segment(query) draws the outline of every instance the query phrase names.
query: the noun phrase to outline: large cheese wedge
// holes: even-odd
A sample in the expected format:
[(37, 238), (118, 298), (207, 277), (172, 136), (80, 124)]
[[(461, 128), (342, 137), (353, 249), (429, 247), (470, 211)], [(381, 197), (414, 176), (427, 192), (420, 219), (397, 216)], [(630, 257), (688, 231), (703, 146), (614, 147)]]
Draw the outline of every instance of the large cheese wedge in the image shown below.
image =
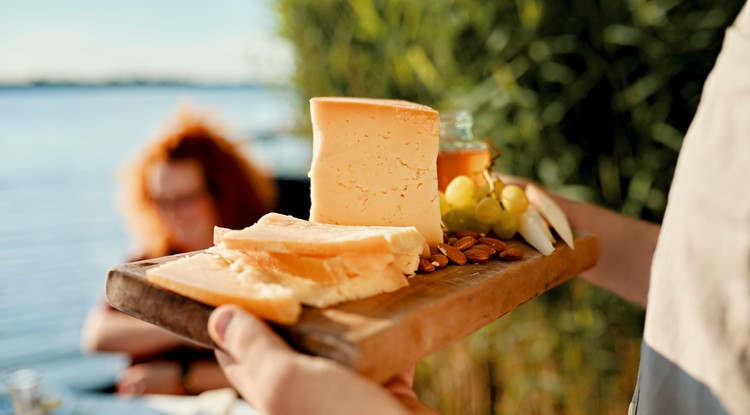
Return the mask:
[(241, 278), (240, 274), (231, 270), (228, 262), (220, 256), (208, 253), (201, 253), (171, 261), (147, 271), (147, 279), (155, 284), (197, 301), (214, 306), (230, 303), (236, 304), (259, 317), (282, 324), (291, 324), (297, 321), (301, 312), (301, 307), (293, 289), (269, 280), (256, 280)]
[(231, 249), (285, 253), (297, 255), (331, 257), (336, 255), (385, 253), (390, 254), (419, 255), (429, 251), (425, 239), (414, 227), (387, 227), (345, 226), (317, 223), (275, 213), (268, 213), (255, 224), (242, 230), (222, 231), (215, 231), (215, 239), (220, 233), (220, 239), (227, 248)]
[(312, 98), (310, 102), (314, 136), (312, 165), (309, 174), (311, 181), (311, 221), (330, 224), (384, 226), (414, 226), (431, 246), (443, 242), (438, 194), (436, 165), (440, 125), (438, 112), (429, 107), (405, 101), (356, 98), (328, 98)]

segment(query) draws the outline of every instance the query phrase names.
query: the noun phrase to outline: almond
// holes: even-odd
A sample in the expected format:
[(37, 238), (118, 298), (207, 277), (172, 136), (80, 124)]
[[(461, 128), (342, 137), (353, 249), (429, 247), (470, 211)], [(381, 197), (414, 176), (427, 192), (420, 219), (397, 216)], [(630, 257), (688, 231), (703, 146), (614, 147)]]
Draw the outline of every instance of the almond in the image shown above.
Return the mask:
[(476, 239), (474, 237), (470, 236), (464, 236), (455, 242), (451, 244), (453, 246), (461, 251), (465, 251), (465, 250), (470, 248), (471, 247), (476, 243)]
[(431, 272), (435, 270), (435, 266), (430, 261), (425, 258), (420, 258), (419, 264), (418, 267), (418, 271), (423, 272)]
[(478, 245), (474, 245), (471, 249), (482, 250), (480, 251), (486, 252), (488, 256), (490, 256), (494, 255), (497, 251), (490, 246), (481, 244), (476, 244)]
[(488, 261), (490, 256), (485, 250), (479, 249), (471, 248), (463, 252), (467, 259), (473, 262), (480, 262), (480, 263)]
[(497, 252), (502, 252), (507, 249), (507, 245), (502, 241), (498, 239), (486, 237), (483, 237), (478, 239), (477, 243), (480, 244), (489, 246), (493, 248)]
[(467, 263), (467, 258), (463, 252), (452, 246), (447, 244), (438, 244), (437, 246), (439, 251), (443, 254), (452, 262), (458, 265), (463, 265)]
[(515, 261), (520, 259), (524, 256), (523, 251), (520, 250), (515, 248), (510, 248), (500, 252), (499, 257), (507, 261)]
[(451, 245), (457, 241), (459, 239), (455, 237), (449, 237), (446, 242), (446, 243)]
[(449, 261), (449, 260), (446, 256), (442, 254), (436, 253), (437, 254), (432, 254), (429, 260), (436, 268), (442, 268), (448, 265)]

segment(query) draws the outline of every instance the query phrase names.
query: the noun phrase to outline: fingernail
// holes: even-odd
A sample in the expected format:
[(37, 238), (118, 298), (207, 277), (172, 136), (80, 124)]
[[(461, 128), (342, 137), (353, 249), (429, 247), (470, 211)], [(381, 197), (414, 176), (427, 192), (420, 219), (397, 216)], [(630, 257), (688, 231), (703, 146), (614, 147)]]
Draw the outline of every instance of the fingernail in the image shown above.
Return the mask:
[(214, 320), (214, 329), (216, 333), (222, 341), (224, 340), (226, 329), (234, 317), (235, 313), (233, 309), (224, 309), (219, 311), (219, 313)]

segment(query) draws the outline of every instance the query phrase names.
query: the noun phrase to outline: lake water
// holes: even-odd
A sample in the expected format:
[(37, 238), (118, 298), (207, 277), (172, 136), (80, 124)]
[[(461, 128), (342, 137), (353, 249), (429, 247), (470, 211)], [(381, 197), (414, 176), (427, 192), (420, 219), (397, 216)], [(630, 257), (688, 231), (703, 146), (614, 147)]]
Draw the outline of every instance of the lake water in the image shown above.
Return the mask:
[(288, 127), (293, 123), (298, 106), (296, 96), (290, 91), (253, 88), (167, 87), (116, 87), (82, 88), (39, 87), (20, 89), (0, 89), (0, 376), (16, 368), (33, 367), (63, 383), (95, 383), (108, 376), (124, 364), (122, 358), (115, 356), (82, 356), (79, 350), (79, 339), (82, 323), (88, 309), (101, 299), (107, 270), (123, 261), (131, 246), (116, 205), (118, 169), (153, 136), (182, 99), (189, 98), (198, 106), (210, 108), (225, 121), (231, 138), (266, 137), (249, 142), (252, 155), (272, 166), (277, 176), (304, 176), (309, 165), (309, 141), (288, 135), (267, 139), (267, 133)]

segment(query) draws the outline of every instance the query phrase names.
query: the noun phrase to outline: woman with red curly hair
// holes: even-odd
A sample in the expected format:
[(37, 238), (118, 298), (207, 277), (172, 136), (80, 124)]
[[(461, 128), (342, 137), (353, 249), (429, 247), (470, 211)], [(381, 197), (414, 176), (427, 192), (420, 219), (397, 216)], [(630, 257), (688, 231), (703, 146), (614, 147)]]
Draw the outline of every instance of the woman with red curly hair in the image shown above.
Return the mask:
[(188, 110), (181, 110), (177, 125), (160, 137), (146, 149), (142, 156), (126, 171), (125, 179), (124, 209), (126, 218), (142, 251), (140, 256), (146, 258), (202, 249), (212, 245), (213, 225), (234, 229), (240, 229), (250, 225), (274, 207), (277, 191), (274, 182), (244, 157), (237, 146), (220, 135), (204, 121)]
[[(278, 194), (275, 182), (243, 156), (241, 150), (188, 108), (184, 108), (178, 114), (177, 123), (152, 142), (125, 172), (123, 207), (126, 220), (138, 245), (138, 252), (132, 259), (144, 259), (204, 249), (212, 246), (214, 225), (237, 230), (251, 225), (274, 207)], [(192, 394), (229, 385), (220, 371), (211, 351), (200, 349), (170, 332), (120, 313), (104, 304), (95, 308), (88, 316), (83, 332), (82, 343), (84, 350), (100, 352), (120, 352), (131, 356), (132, 364), (117, 380), (117, 391), (122, 394), (164, 393), (169, 394)]]

